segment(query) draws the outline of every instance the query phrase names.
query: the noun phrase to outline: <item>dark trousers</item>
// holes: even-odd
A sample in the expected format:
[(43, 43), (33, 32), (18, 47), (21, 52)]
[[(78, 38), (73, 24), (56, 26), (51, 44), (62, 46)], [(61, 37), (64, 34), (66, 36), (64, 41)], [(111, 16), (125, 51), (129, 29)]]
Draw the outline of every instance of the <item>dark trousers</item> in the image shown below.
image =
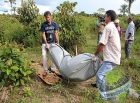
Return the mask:
[(128, 40), (128, 42), (129, 43), (125, 44), (125, 58), (129, 58), (130, 56), (130, 50), (132, 42), (132, 40)]

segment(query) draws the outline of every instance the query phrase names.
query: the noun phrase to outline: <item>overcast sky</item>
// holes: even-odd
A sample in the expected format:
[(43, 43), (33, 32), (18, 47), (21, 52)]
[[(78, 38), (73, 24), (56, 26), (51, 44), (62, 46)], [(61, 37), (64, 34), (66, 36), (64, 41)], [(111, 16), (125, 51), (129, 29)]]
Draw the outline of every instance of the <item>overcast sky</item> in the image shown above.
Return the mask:
[[(103, 9), (108, 10), (110, 9), (115, 10), (118, 15), (120, 13), (118, 9), (119, 9), (121, 5), (125, 3), (126, 5), (127, 3), (123, 1), (125, 0), (68, 0), (71, 2), (76, 2), (78, 3), (75, 8), (75, 11), (79, 12), (84, 11), (86, 12), (84, 13), (92, 14), (98, 10), (100, 8), (105, 8)], [(57, 9), (55, 8), (60, 5), (59, 4), (64, 2), (65, 1), (69, 1), (67, 0), (34, 0), (35, 3), (39, 9), (41, 14), (42, 14), (46, 11), (48, 10), (52, 12)], [(140, 14), (140, 0), (136, 0), (132, 5), (131, 9), (131, 13), (138, 14)], [(10, 3), (4, 3), (4, 0), (0, 0), (0, 13), (3, 13), (3, 11), (8, 10), (10, 14)], [(22, 0), (16, 0), (17, 2), (17, 4), (12, 6), (20, 7), (21, 1)], [(26, 1), (28, 0), (24, 0)]]

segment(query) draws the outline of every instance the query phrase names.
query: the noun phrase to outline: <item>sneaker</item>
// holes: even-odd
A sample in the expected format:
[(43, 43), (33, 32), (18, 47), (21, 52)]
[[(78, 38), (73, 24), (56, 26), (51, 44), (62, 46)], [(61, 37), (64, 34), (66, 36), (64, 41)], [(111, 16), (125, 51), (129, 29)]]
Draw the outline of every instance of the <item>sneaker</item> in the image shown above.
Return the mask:
[(98, 88), (96, 84), (92, 83), (91, 82), (91, 86), (94, 86), (92, 87)]

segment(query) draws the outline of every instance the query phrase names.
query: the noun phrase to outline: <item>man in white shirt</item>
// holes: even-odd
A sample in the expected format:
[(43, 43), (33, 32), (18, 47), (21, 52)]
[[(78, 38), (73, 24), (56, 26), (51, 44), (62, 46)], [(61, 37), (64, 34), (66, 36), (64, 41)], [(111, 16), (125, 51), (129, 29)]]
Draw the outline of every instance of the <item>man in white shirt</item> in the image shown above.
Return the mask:
[(128, 58), (130, 57), (130, 50), (132, 42), (134, 39), (134, 34), (135, 24), (133, 22), (131, 17), (128, 17), (127, 20), (128, 25), (129, 24), (126, 31), (125, 36), (125, 57)]
[(98, 87), (102, 97), (105, 98), (107, 98), (104, 94), (106, 86), (105, 88), (105, 78), (106, 74), (110, 72), (113, 69), (115, 65), (119, 65), (120, 64), (121, 52), (121, 48), (120, 39), (117, 28), (115, 26), (114, 21), (116, 17), (116, 15), (115, 11), (111, 10), (108, 10), (105, 15), (105, 21), (107, 25), (105, 26), (102, 36), (100, 40), (100, 43), (96, 51), (93, 55), (93, 59), (91, 60), (95, 61), (96, 59), (96, 55), (97, 57), (102, 50), (103, 52), (103, 62), (98, 71), (96, 75), (96, 86)]

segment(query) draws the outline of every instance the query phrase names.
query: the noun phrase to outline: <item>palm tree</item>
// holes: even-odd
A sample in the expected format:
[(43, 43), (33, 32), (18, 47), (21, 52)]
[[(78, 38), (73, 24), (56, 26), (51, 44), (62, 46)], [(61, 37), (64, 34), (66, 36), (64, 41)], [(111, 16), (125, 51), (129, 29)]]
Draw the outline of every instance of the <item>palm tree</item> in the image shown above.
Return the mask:
[(4, 0), (4, 2), (9, 3), (10, 3), (11, 7), (11, 16), (12, 14), (12, 10), (13, 4), (16, 4), (16, 0)]
[(131, 12), (130, 11), (132, 4), (135, 0), (123, 0), (127, 2), (128, 2), (128, 14), (129, 16)]
[(119, 10), (121, 14), (122, 12), (123, 15), (124, 16), (127, 11), (128, 13), (128, 6), (126, 4), (122, 4)]
[(14, 15), (16, 11), (16, 7), (14, 7), (13, 6), (12, 11), (14, 11)]

